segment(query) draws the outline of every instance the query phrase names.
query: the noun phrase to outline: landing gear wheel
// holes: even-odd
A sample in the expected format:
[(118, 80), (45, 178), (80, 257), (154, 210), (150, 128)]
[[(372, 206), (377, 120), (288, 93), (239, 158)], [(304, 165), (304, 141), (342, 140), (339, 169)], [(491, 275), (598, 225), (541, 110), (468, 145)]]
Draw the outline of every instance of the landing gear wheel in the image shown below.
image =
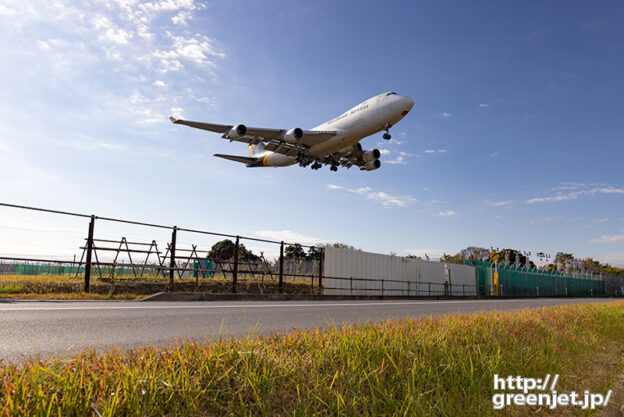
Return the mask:
[(383, 139), (388, 140), (392, 139), (391, 138), (391, 135), (388, 133), (384, 133), (383, 138)]
[(331, 171), (338, 171), (338, 167), (336, 165), (332, 165), (330, 168)]

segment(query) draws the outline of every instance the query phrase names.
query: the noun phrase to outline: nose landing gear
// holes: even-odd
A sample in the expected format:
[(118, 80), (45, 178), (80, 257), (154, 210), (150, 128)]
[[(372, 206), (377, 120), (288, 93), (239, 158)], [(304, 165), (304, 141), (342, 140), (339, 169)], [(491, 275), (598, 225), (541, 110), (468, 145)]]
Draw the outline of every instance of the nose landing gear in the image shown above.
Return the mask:
[(392, 126), (392, 124), (388, 123), (384, 126), (384, 130), (387, 132), (383, 134), (383, 139), (388, 140), (392, 139), (391, 138), (391, 135), (389, 131), (389, 130)]

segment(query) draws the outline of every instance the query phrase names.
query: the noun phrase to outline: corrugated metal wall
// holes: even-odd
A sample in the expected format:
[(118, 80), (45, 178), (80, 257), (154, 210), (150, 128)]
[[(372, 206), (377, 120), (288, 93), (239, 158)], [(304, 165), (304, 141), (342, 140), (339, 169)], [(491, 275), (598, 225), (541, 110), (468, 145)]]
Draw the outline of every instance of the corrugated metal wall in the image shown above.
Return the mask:
[(454, 296), (471, 295), (476, 295), (477, 284), (476, 277), (476, 271), (474, 267), (465, 265), (453, 264), (447, 264), (447, 266), (450, 284), (449, 289), (450, 295)]
[(340, 248), (326, 248), (324, 260), (324, 294), (331, 295), (372, 295), (401, 296), (452, 295), (456, 296), (477, 294), (475, 268), (471, 266), (457, 265), (449, 265), (447, 269), (443, 263), (366, 252)]

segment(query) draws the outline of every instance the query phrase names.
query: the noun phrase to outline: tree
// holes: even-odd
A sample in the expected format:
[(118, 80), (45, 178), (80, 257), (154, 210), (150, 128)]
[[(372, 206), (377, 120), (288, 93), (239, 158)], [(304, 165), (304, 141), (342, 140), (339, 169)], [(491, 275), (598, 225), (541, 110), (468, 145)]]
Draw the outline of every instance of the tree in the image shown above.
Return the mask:
[(440, 258), (440, 262), (446, 263), (459, 264), (464, 264), (464, 258), (461, 253), (458, 253), (454, 255), (452, 255), (444, 253), (442, 257)]
[(485, 261), (489, 259), (490, 250), (485, 248), (481, 247), (470, 246), (460, 251), (459, 253), (464, 260), (473, 261)]
[(341, 248), (353, 250), (361, 251), (361, 249), (358, 249), (354, 247), (354, 246), (339, 242), (334, 242), (332, 243), (328, 243), (317, 245), (320, 247), (326, 247)]
[(322, 249), (313, 246), (309, 248), (307, 256), (307, 259), (312, 260), (320, 260)]
[(620, 275), (624, 273), (624, 268), (615, 267), (608, 264), (603, 264), (592, 258), (578, 259), (571, 253), (558, 252), (554, 258), (553, 263), (545, 265), (542, 269), (550, 271), (555, 271), (578, 272), (592, 274), (616, 274)]
[(285, 249), (284, 254), (284, 258), (287, 259), (305, 259), (308, 257), (307, 256), (301, 245), (297, 243), (293, 244), (295, 245), (288, 245)]
[(556, 268), (557, 267), (561, 269), (565, 269), (566, 263), (566, 262), (570, 262), (574, 260), (574, 257), (572, 253), (568, 253), (558, 252), (557, 253), (553, 262)]
[[(214, 244), (207, 255), (207, 258), (212, 259), (216, 259), (228, 261), (233, 260), (235, 255), (236, 245), (232, 240), (226, 239)], [(239, 260), (254, 261), (258, 261), (260, 258), (251, 251), (245, 248), (244, 244), (239, 243)]]

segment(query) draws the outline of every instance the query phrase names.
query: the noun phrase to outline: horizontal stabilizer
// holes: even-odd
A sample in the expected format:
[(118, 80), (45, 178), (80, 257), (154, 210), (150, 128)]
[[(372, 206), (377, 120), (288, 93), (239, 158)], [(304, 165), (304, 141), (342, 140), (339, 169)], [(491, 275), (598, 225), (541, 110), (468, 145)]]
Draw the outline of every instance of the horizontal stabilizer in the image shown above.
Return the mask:
[(214, 156), (233, 161), (243, 163), (249, 166), (253, 164), (258, 161), (258, 158), (242, 156), (230, 155), (218, 154), (214, 154)]

